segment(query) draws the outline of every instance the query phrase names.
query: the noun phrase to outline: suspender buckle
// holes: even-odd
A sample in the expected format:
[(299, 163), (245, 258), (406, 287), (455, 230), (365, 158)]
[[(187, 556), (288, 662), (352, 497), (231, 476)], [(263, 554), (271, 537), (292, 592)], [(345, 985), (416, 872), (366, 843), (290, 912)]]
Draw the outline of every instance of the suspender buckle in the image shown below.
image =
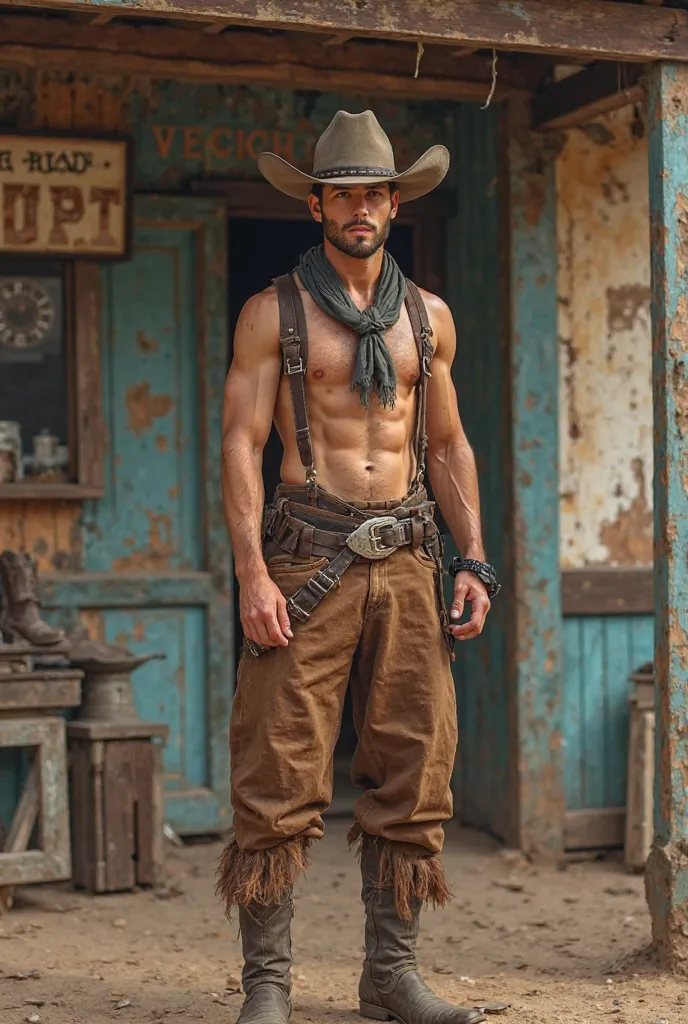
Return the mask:
[(336, 584), (337, 580), (329, 577), (320, 570), (308, 580), (306, 587), (314, 591), (319, 600), (326, 596), (333, 588)]
[(287, 358), (285, 368), (285, 374), (289, 376), (296, 374), (304, 374), (304, 366), (302, 358), (299, 358), (297, 362), (292, 364)]

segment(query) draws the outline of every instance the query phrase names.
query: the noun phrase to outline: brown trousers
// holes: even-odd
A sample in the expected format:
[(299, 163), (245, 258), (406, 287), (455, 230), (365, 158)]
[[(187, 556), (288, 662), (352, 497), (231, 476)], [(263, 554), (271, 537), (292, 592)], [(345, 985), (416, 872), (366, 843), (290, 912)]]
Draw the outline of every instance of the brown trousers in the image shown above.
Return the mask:
[[(323, 600), (307, 623), (292, 623), (295, 636), (288, 645), (255, 658), (246, 652), (242, 655), (230, 726), (231, 786), (236, 846), (242, 851), (264, 851), (293, 839), (321, 838), (323, 830), (322, 814), (332, 798), (333, 752), (339, 731), (345, 693), (350, 680), (357, 743), (351, 777), (363, 792), (354, 809), (359, 831), (391, 841), (415, 856), (439, 853), (443, 843), (442, 823), (452, 815), (450, 783), (457, 743), (456, 703), (447, 645), (439, 617), (435, 561), (422, 550), (404, 547), (379, 562), (357, 561), (346, 570), (339, 585)], [(297, 562), (290, 555), (278, 555), (268, 560), (269, 573), (287, 599), (327, 562), (325, 558)]]

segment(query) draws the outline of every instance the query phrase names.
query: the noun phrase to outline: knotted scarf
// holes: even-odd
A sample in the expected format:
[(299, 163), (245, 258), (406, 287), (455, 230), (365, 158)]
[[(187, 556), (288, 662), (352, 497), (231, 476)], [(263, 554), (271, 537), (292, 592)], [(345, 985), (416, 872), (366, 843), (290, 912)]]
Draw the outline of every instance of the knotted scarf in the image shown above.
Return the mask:
[(359, 335), (359, 340), (351, 390), (358, 389), (361, 402), (365, 407), (369, 405), (371, 394), (376, 393), (382, 406), (393, 408), (396, 400), (396, 375), (394, 363), (384, 339), (385, 331), (398, 322), (406, 293), (406, 280), (394, 259), (384, 251), (381, 274), (376, 290), (374, 304), (363, 311), (357, 308), (325, 254), (324, 245), (313, 248), (301, 257), (298, 273), (302, 283), (318, 306), (326, 313), (343, 323)]

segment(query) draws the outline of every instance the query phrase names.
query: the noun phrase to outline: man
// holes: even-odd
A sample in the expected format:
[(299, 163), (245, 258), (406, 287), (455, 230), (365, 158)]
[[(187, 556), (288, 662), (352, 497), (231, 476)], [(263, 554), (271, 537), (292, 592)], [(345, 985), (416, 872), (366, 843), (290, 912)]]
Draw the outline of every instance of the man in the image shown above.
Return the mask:
[[(311, 176), (273, 154), (261, 154), (260, 171), (280, 190), (308, 202), (313, 218), (323, 224), (324, 244), (302, 257), (299, 268), (247, 302), (236, 328), (234, 359), (226, 382), (223, 435), (223, 494), (240, 591), (240, 613), (245, 636), (230, 729), (234, 834), (218, 868), (218, 889), (229, 911), (238, 905), (245, 962), (243, 1024), (286, 1024), (290, 1011), (292, 885), (307, 864), (309, 844), (324, 833), (321, 815), (331, 800), (333, 755), (347, 683), (351, 685), (358, 742), (351, 777), (363, 789), (350, 839), (359, 839), (366, 915), (366, 955), (359, 991), (361, 1013), (368, 1018), (414, 1024), (473, 1024), (484, 1019), (478, 1010), (451, 1006), (430, 993), (416, 970), (414, 949), (421, 904), (444, 905), (449, 893), (438, 855), (444, 842), (442, 824), (452, 813), (450, 782), (457, 742), (455, 697), (449, 657), (454, 641), (478, 636), (498, 586), (483, 551), (475, 460), (461, 425), (450, 371), (455, 352), (455, 328), (445, 302), (407, 282), (383, 247), (399, 205), (432, 190), (448, 172), (447, 149), (436, 145), (403, 174), (395, 172), (392, 146), (371, 111), (355, 115), (340, 111), (317, 144)], [(465, 561), (457, 560), (450, 624), (442, 593), (442, 544), (423, 485), (426, 453), (432, 487)], [(281, 484), (263, 516), (262, 452), (274, 420), (284, 445)], [(466, 601), (471, 605), (470, 621), (459, 625)]]

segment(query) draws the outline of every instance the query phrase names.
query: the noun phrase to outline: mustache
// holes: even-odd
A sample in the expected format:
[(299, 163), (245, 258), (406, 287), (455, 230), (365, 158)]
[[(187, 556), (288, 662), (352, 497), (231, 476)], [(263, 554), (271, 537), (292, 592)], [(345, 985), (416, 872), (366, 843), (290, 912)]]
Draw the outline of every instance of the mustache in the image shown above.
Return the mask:
[(346, 230), (350, 228), (355, 226), (364, 227), (368, 228), (374, 231), (377, 230), (377, 225), (364, 220), (355, 220), (346, 223), (341, 230)]

